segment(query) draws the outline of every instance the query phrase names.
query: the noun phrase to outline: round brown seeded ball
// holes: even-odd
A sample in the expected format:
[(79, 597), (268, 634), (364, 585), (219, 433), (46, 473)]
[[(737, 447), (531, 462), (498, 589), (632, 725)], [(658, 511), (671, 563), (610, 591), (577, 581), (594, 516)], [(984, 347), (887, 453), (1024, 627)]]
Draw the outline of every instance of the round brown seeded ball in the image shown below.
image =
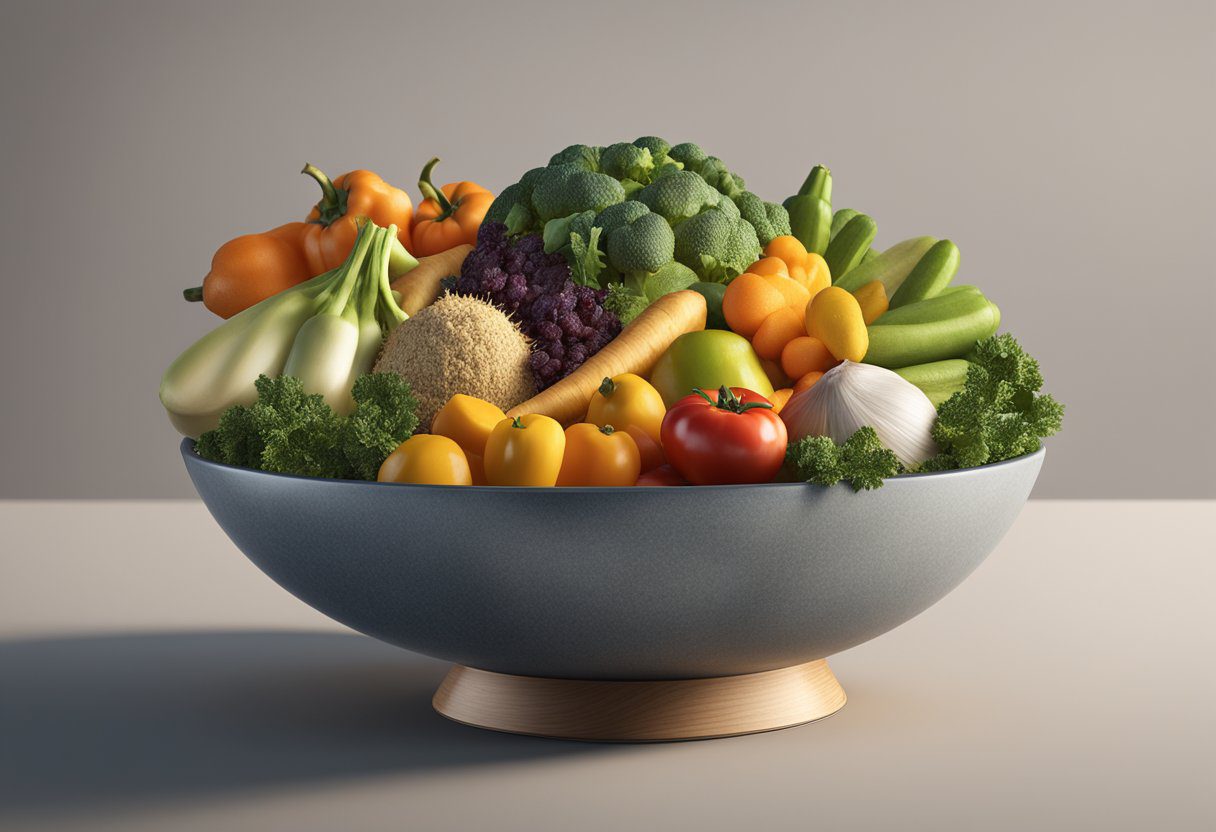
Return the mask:
[(418, 415), (420, 428), (428, 431), (436, 413), (454, 395), (459, 393), (486, 400), (506, 410), (534, 395), (536, 391), (529, 363), (530, 345), (518, 327), (497, 308), (475, 297), (449, 295), (444, 296), (398, 326), (389, 336), (374, 367), (375, 372), (393, 371), (409, 382), (419, 403)]

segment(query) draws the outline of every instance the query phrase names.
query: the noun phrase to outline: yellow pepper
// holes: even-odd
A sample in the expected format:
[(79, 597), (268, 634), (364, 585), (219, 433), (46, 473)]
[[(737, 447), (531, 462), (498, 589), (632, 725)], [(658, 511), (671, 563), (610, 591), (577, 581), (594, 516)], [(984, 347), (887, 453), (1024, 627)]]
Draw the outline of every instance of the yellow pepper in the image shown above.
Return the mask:
[(606, 377), (591, 398), (585, 421), (601, 427), (611, 425), (620, 430), (632, 425), (642, 428), (656, 443), (660, 443), (660, 429), (666, 410), (662, 396), (647, 380), (633, 373), (624, 373), (611, 378)]
[(565, 452), (557, 482), (557, 486), (599, 486), (622, 487), (635, 485), (641, 470), (639, 449), (633, 438), (624, 430), (616, 430), (610, 425), (600, 426), (590, 423), (573, 424), (566, 430)]
[(869, 326), (888, 310), (889, 302), (884, 285), (881, 281), (876, 280), (865, 284), (853, 293), (861, 308), (865, 324)]
[(456, 442), (444, 436), (419, 434), (406, 440), (386, 458), (379, 469), (377, 480), (383, 482), (447, 485), (472, 485), (472, 476), (464, 453)]
[(868, 333), (861, 308), (856, 298), (847, 291), (837, 286), (830, 286), (815, 295), (806, 310), (806, 327), (809, 335), (819, 339), (835, 359), (861, 362), (867, 352), (869, 344)]
[(566, 441), (561, 425), (550, 417), (538, 414), (528, 414), (513, 418), (504, 418), (493, 429), (486, 443), (483, 459), (487, 483), (494, 486), (529, 486), (550, 487), (555, 485), (561, 468)]
[(453, 439), (465, 453), (475, 484), (479, 485), (486, 484), (483, 461), (486, 443), (494, 427), (506, 417), (503, 411), (492, 403), (465, 394), (455, 394), (437, 413), (432, 424), (431, 433)]

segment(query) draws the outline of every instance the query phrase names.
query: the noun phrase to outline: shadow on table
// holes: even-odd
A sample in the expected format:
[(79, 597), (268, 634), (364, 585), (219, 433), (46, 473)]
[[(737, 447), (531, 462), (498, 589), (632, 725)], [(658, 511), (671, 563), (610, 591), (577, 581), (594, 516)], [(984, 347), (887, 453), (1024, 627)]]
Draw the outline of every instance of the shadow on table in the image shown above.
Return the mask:
[(398, 772), (536, 759), (579, 753), (612, 753), (607, 747), (497, 734), (450, 723), (431, 710), (430, 699), (448, 666), (353, 634), (286, 632), (209, 632), (42, 639), (0, 642), (0, 812), (49, 813), (233, 792), (248, 789)]

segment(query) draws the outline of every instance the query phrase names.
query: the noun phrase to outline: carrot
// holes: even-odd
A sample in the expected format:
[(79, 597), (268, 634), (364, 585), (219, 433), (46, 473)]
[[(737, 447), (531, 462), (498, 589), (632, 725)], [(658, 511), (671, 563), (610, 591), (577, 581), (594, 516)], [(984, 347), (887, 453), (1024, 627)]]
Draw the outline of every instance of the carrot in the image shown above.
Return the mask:
[(441, 293), (441, 280), (446, 277), (459, 274), (461, 265), (466, 257), (473, 249), (473, 245), (463, 244), (434, 255), (419, 258), (419, 265), (393, 282), (391, 288), (402, 296), (399, 305), (408, 315), (413, 315), (437, 300)]
[(543, 414), (567, 425), (583, 420), (592, 396), (605, 378), (631, 372), (647, 378), (656, 361), (680, 335), (705, 329), (707, 307), (704, 296), (693, 290), (683, 290), (661, 296), (625, 327), (619, 335), (567, 376), (530, 399), (507, 411), (508, 418), (528, 414)]

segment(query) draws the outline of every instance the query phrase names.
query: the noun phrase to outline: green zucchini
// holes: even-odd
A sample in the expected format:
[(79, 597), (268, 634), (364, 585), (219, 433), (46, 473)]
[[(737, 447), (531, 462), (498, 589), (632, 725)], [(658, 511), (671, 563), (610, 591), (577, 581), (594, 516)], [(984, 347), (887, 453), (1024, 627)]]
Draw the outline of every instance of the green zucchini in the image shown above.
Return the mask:
[(852, 219), (861, 213), (859, 211), (849, 208), (844, 208), (839, 210), (835, 211), (832, 220), (830, 232), (830, 238), (835, 238), (843, 227)]
[(833, 283), (853, 293), (867, 283), (877, 280), (882, 282), (888, 298), (892, 297), (902, 284), (907, 276), (930, 248), (937, 242), (936, 238), (926, 236), (912, 238), (897, 243), (877, 256), (866, 260), (840, 279), (833, 273)]
[(829, 243), (823, 256), (828, 265), (829, 273), (834, 281), (843, 276), (858, 265), (873, 241), (877, 230), (875, 220), (864, 214), (858, 214), (849, 221)]
[(935, 407), (963, 388), (970, 362), (966, 360), (958, 358), (913, 365), (895, 369), (894, 371), (924, 392)]
[(927, 300), (889, 312), (868, 328), (869, 346), (864, 361), (881, 367), (895, 368), (962, 357), (972, 349), (977, 341), (994, 333), (999, 325), (999, 317), (994, 305), (977, 292), (959, 292), (946, 297)]
[(929, 249), (909, 274), (890, 300), (890, 308), (894, 309), (937, 296), (953, 280), (959, 268), (960, 254), (956, 245), (951, 240), (940, 240)]

